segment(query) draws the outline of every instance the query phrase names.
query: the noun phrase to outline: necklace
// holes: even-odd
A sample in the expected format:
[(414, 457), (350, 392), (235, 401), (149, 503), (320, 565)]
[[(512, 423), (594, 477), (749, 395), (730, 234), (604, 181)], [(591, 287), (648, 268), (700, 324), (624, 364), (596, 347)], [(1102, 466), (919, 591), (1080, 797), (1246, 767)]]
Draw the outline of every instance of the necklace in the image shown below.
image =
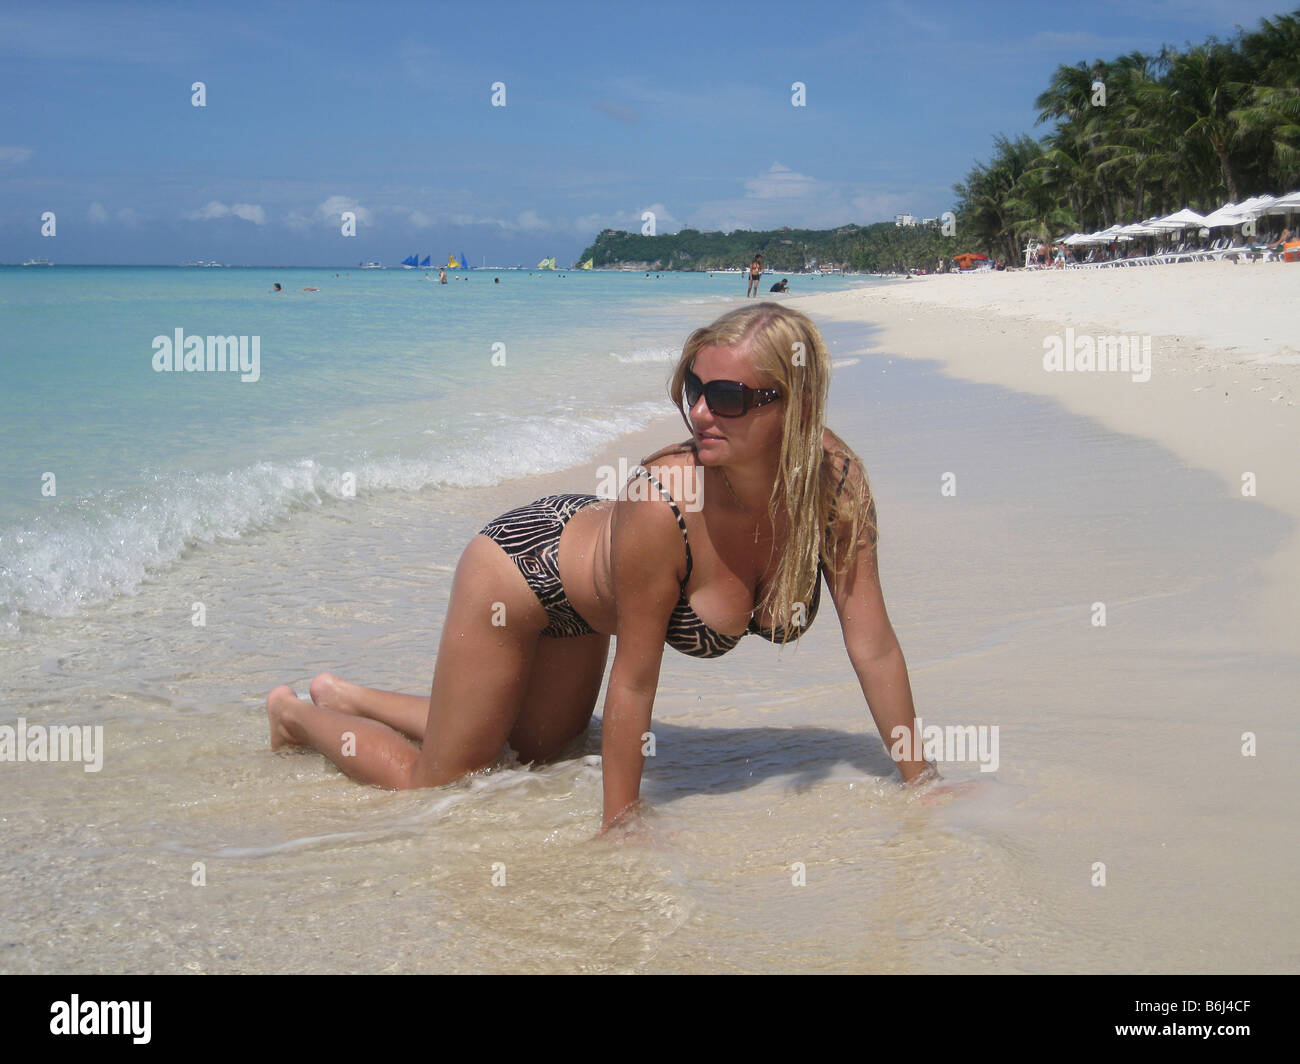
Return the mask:
[[(725, 469), (718, 467), (729, 490), (740, 509), (749, 517), (754, 517), (743, 504), (734, 490), (726, 474)], [(759, 521), (755, 517), (754, 536), (754, 542), (756, 545), (759, 541)]]

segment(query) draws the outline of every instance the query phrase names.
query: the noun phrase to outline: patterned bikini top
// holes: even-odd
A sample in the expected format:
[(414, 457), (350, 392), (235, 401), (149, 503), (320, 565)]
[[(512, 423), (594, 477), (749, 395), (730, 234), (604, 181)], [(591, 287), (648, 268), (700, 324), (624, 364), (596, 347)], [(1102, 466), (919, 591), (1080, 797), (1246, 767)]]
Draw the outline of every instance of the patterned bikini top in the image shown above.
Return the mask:
[[(718, 632), (705, 625), (690, 605), (685, 589), (693, 568), (693, 559), (684, 519), (675, 501), (658, 480), (642, 466), (635, 471), (636, 476), (646, 476), (672, 508), (683, 537), (687, 560), (686, 574), (681, 583), (681, 593), (670, 619), (666, 639), (668, 645), (687, 655), (702, 658), (712, 658), (721, 656), (737, 646), (745, 634), (754, 633), (769, 641), (784, 643), (787, 639), (784, 628), (769, 629), (762, 627), (752, 615), (746, 631), (734, 636)], [(797, 640), (814, 620), (819, 607), (824, 566), (820, 559), (813, 597), (808, 608), (805, 625), (797, 625), (788, 639)], [(849, 473), (847, 460), (837, 493), (837, 501)], [(833, 510), (826, 531), (828, 536), (835, 517)]]

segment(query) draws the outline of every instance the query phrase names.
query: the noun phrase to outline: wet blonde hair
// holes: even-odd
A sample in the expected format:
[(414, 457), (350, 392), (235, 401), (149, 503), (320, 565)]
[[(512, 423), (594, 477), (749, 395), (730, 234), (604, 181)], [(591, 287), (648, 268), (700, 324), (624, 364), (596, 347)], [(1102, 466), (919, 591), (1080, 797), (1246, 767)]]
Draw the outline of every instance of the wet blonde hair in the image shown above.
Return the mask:
[[(856, 454), (833, 433), (833, 450), (824, 447), (824, 418), (830, 375), (830, 355), (819, 330), (805, 314), (778, 303), (762, 302), (735, 309), (689, 335), (667, 388), (693, 438), (642, 460), (643, 466), (666, 453), (694, 450), (694, 437), (684, 404), (685, 377), (700, 349), (717, 346), (748, 349), (758, 378), (752, 386), (778, 388), (784, 401), (782, 438), (777, 473), (767, 511), (774, 523), (783, 512), (790, 533), (776, 573), (754, 610), (760, 615), (770, 614), (773, 629), (784, 628), (787, 638), (796, 630), (791, 622), (797, 602), (807, 607), (816, 588), (819, 561), (824, 555), (831, 570), (844, 573), (853, 565), (859, 547), (877, 541), (875, 509), (863, 464)], [(823, 536), (833, 516), (849, 534), (833, 537), (824, 551)], [(850, 472), (839, 493), (846, 462), (850, 463)]]

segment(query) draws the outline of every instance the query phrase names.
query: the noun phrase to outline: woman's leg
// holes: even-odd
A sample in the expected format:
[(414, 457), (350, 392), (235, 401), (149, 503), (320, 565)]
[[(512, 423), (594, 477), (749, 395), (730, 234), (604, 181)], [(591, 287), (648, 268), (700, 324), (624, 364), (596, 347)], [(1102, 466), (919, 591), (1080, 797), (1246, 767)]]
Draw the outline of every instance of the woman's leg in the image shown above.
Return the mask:
[(508, 555), (490, 539), (479, 534), (467, 547), (457, 567), (435, 668), (422, 749), (378, 721), (301, 702), (288, 687), (275, 688), (267, 699), (273, 749), (288, 744), (311, 745), (354, 779), (392, 789), (441, 785), (490, 764), (498, 758), (519, 716), (542, 628), (548, 623), (544, 608)]
[(556, 638), (543, 637), (539, 641), (522, 707), (508, 741), (523, 762), (546, 762), (558, 758), (586, 730), (595, 707), (603, 680), (611, 637), (597, 633), (578, 637)]
[(318, 706), (340, 713), (364, 717), (379, 721), (415, 740), (422, 740), (429, 713), (429, 697), (391, 692), (360, 686), (329, 673), (321, 673), (310, 684), (311, 700)]

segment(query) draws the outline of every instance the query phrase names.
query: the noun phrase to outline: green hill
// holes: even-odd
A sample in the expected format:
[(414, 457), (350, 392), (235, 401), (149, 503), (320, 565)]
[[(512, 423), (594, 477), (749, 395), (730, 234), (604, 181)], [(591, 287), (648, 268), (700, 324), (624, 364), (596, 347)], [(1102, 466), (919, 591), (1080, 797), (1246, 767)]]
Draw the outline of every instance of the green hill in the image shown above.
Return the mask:
[(850, 224), (831, 230), (783, 229), (767, 231), (737, 230), (727, 233), (683, 229), (679, 233), (650, 236), (606, 229), (577, 257), (580, 263), (592, 258), (596, 268), (618, 268), (654, 271), (708, 271), (748, 267), (755, 253), (762, 253), (765, 268), (788, 274), (816, 268), (873, 273), (901, 272), (915, 268), (934, 270), (938, 262), (962, 250), (955, 239), (943, 236), (939, 226), (898, 227), (891, 221), (864, 226)]

